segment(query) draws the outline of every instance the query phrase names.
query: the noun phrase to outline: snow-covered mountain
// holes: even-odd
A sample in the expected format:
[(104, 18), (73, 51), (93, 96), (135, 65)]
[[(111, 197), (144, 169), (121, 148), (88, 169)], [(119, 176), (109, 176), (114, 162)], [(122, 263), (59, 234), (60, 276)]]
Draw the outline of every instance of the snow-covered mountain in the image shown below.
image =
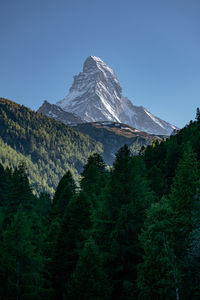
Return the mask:
[(95, 56), (89, 56), (84, 63), (83, 67), (83, 71), (76, 76), (74, 76), (74, 80), (67, 97), (56, 103), (57, 106), (61, 107), (64, 111), (72, 113), (80, 117), (84, 122), (108, 121), (124, 123), (143, 131), (154, 134), (165, 135), (169, 135), (176, 127), (163, 120), (153, 115), (142, 106), (136, 106), (127, 98), (122, 95), (122, 89), (118, 80), (113, 70), (106, 65), (101, 59)]

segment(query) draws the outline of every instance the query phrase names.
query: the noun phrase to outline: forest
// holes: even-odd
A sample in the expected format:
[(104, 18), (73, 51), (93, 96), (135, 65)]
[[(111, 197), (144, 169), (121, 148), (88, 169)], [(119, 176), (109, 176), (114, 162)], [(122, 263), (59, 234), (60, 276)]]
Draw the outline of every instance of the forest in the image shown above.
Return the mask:
[(141, 148), (139, 156), (132, 156), (129, 148), (125, 144), (118, 152), (112, 167), (108, 168), (98, 153), (91, 154), (83, 169), (79, 185), (76, 184), (70, 171), (66, 169), (65, 174), (60, 181), (53, 196), (43, 191), (37, 196), (29, 182), (27, 166), (22, 162), (14, 169), (0, 165), (0, 300), (23, 299), (99, 300), (130, 299), (200, 299), (200, 129), (200, 117), (197, 113), (196, 121), (192, 121), (177, 133), (160, 142), (154, 140), (153, 145)]
[(39, 193), (44, 189), (52, 195), (60, 179), (64, 174), (69, 169), (76, 181), (78, 179), (80, 170), (87, 161), (87, 157), (94, 151), (101, 154), (103, 150), (102, 144), (79, 132), (55, 120), (42, 115), (31, 110), (24, 106), (3, 98), (0, 98), (0, 162), (4, 167), (16, 167), (19, 161), (24, 161), (28, 168), (27, 170), (30, 182), (36, 192)]

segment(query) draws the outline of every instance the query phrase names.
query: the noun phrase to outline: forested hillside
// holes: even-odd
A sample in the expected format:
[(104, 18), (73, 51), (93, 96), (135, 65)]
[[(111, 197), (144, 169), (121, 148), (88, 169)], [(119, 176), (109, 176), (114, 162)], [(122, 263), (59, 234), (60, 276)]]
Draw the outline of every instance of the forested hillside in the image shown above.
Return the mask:
[(101, 153), (107, 165), (112, 165), (116, 153), (124, 144), (128, 144), (132, 152), (135, 154), (139, 152), (141, 146), (151, 144), (155, 138), (160, 138), (134, 129), (124, 124), (116, 124), (104, 125), (92, 123), (80, 124), (72, 128), (52, 118), (44, 116), (14, 102), (0, 98), (0, 163), (5, 167), (17, 167), (22, 161), (26, 163), (28, 170), (28, 175), (31, 183), (37, 192), (44, 190), (53, 194), (59, 181), (66, 171), (70, 170), (74, 177), (78, 179), (80, 173), (89, 156), (93, 152)]
[(0, 261), (0, 299), (62, 299), (66, 300), (135, 299), (200, 299), (200, 133), (200, 119), (197, 115), (197, 121), (190, 124), (166, 141), (156, 142), (141, 151), (139, 156), (132, 156), (126, 145), (119, 150), (111, 170), (106, 169), (101, 156), (97, 153), (90, 156), (83, 170), (79, 189), (77, 189), (71, 174), (68, 170), (59, 183), (52, 201), (48, 195), (43, 193), (38, 197), (34, 196), (31, 190), (23, 163), (14, 171), (0, 167)]
[(145, 132), (140, 131), (125, 124), (114, 122), (105, 122), (97, 122), (77, 124), (76, 126), (73, 126), (73, 128), (81, 132), (90, 136), (90, 137), (103, 145), (103, 150), (102, 156), (106, 164), (111, 165), (113, 164), (117, 151), (123, 146), (127, 144), (131, 150), (131, 153), (135, 155), (138, 154), (142, 146), (151, 145), (154, 140), (157, 139), (160, 141), (162, 137), (149, 134)]
[(76, 177), (86, 162), (89, 155), (94, 151), (101, 153), (103, 150), (101, 144), (92, 139), (88, 136), (80, 133), (57, 121), (44, 116), (29, 109), (6, 99), (0, 98), (0, 162), (3, 166), (16, 167), (22, 160), (27, 164), (29, 177), (31, 183), (37, 191), (44, 190), (53, 193), (56, 186), (68, 168)]

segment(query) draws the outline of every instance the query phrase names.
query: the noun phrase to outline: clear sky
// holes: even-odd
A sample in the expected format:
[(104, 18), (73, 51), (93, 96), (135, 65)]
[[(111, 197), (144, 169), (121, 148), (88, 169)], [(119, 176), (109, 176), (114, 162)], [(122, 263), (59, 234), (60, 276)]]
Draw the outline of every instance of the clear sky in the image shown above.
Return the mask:
[(141, 105), (157, 116), (179, 127), (183, 126), (195, 117), (196, 107), (200, 105), (200, 0), (0, 0), (0, 96), (12, 100), (36, 110), (46, 98), (49, 102), (54, 103), (66, 96), (73, 80), (73, 76), (79, 73), (86, 58), (90, 55), (98, 56), (108, 64), (115, 72), (123, 89), (123, 94), (129, 98), (135, 105)]

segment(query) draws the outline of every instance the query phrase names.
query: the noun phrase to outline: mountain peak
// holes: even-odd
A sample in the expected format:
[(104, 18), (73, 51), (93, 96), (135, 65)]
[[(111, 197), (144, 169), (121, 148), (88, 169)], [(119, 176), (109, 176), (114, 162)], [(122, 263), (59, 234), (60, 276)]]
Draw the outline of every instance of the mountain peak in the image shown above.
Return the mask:
[(92, 56), (87, 57), (87, 58), (84, 63), (84, 65), (87, 64), (85, 65), (92, 63), (97, 64), (98, 63), (105, 64), (103, 60), (96, 56), (90, 55)]
[(172, 132), (175, 127), (168, 123), (154, 116), (143, 107), (134, 106), (130, 100), (122, 95), (122, 89), (118, 80), (113, 70), (105, 64), (103, 60), (95, 56), (89, 56), (85, 61), (83, 67), (83, 71), (74, 77), (74, 80), (67, 96), (56, 104), (65, 111), (73, 113), (79, 116), (84, 122), (108, 121), (124, 123), (140, 130), (155, 134), (168, 135)]
[(99, 58), (95, 56), (89, 56), (85, 61), (83, 65), (83, 72), (89, 72), (87, 71), (92, 70), (98, 68), (98, 64), (101, 63), (103, 63), (103, 61)]
[(111, 76), (115, 76), (116, 77), (113, 70), (107, 66), (105, 62), (100, 58), (96, 56), (89, 56), (85, 61), (83, 65), (83, 72), (90, 72), (99, 71), (104, 72), (104, 76), (105, 75), (105, 71), (109, 73), (110, 73)]
[(120, 101), (122, 94), (122, 90), (118, 80), (112, 69), (107, 66), (104, 61), (99, 58), (95, 56), (89, 56), (84, 63), (83, 68), (83, 72), (80, 72), (78, 75), (74, 76), (74, 80), (67, 97), (56, 104), (66, 111), (72, 112), (79, 116), (87, 122), (102, 121), (108, 120), (113, 121), (119, 122), (119, 118), (117, 116), (115, 112), (115, 107), (117, 106), (119, 111), (121, 109), (121, 105)]

